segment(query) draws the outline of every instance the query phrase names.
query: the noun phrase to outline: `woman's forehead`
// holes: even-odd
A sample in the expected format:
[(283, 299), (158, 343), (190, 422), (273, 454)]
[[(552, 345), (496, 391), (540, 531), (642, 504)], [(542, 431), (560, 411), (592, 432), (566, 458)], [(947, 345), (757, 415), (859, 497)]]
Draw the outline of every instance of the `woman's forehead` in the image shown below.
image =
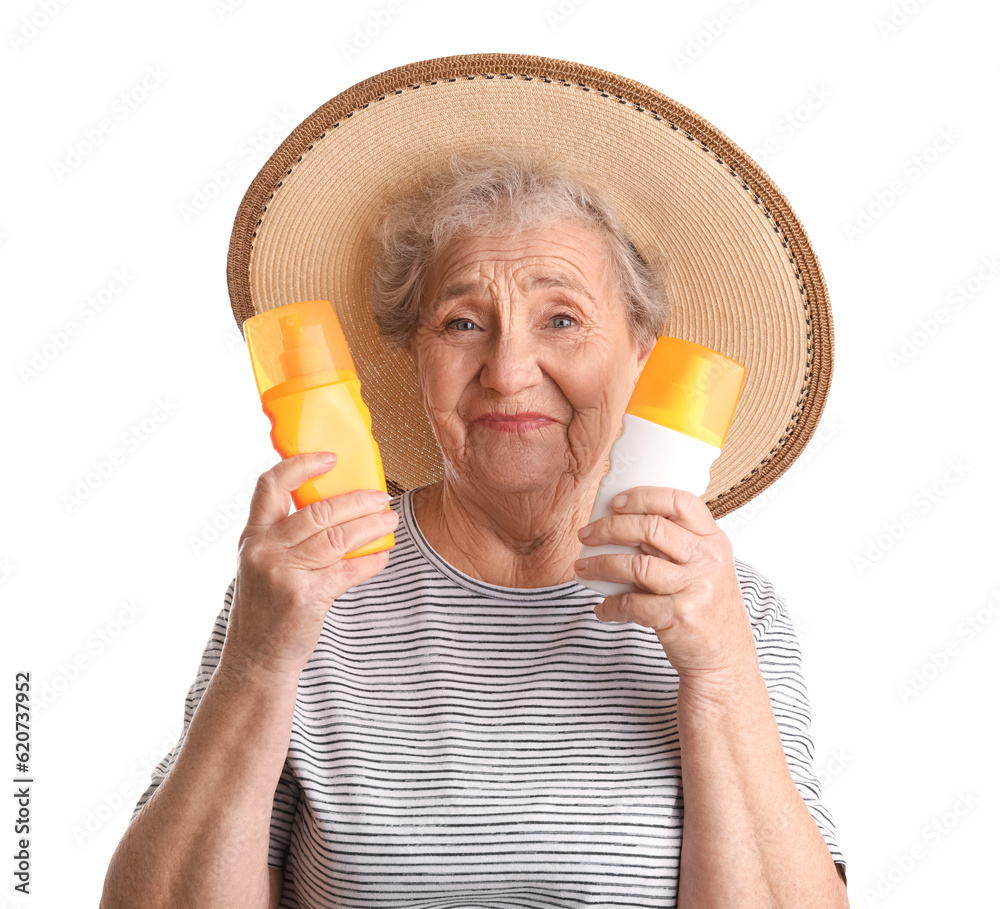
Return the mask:
[(590, 299), (603, 288), (606, 268), (605, 243), (595, 231), (581, 225), (570, 224), (526, 230), (502, 236), (471, 236), (454, 239), (445, 245), (433, 261), (428, 271), (428, 290), (432, 290), (434, 302), (439, 303), (484, 290), (492, 283), (505, 277), (512, 278), (523, 293), (558, 287)]

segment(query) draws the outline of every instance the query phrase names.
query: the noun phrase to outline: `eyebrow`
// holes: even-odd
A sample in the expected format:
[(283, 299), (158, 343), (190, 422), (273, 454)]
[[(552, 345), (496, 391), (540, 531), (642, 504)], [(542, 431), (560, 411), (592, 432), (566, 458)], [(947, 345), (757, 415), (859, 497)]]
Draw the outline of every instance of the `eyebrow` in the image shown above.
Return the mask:
[[(529, 278), (525, 285), (525, 290), (529, 292), (539, 289), (562, 288), (578, 294), (592, 304), (596, 304), (596, 299), (583, 284), (571, 276), (564, 273), (556, 271), (536, 275)], [(431, 304), (431, 311), (451, 300), (462, 297), (481, 288), (483, 283), (472, 281), (448, 285), (435, 297)]]
[(526, 286), (528, 291), (540, 288), (550, 288), (557, 287), (566, 289), (576, 293), (592, 303), (596, 303), (596, 299), (583, 284), (571, 276), (561, 272), (549, 272), (534, 276), (528, 279)]

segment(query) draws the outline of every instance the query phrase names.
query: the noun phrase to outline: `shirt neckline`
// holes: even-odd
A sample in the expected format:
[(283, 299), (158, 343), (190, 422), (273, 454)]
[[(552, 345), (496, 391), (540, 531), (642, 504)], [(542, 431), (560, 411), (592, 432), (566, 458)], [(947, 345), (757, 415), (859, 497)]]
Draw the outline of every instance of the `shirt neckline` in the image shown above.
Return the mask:
[(417, 490), (410, 489), (403, 492), (400, 498), (402, 518), (414, 545), (431, 565), (452, 582), (478, 595), (515, 601), (564, 599), (568, 597), (598, 600), (603, 599), (602, 595), (585, 587), (575, 580), (552, 586), (529, 588), (506, 587), (485, 582), (461, 572), (447, 561), (431, 546), (418, 525), (413, 504), (413, 495)]

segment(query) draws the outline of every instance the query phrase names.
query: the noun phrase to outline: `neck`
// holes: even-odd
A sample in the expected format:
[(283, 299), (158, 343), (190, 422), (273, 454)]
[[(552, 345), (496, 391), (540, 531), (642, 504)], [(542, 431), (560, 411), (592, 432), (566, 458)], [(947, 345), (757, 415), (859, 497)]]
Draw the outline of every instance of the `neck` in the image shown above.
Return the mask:
[(574, 580), (573, 562), (579, 557), (581, 545), (576, 533), (588, 521), (599, 478), (585, 484), (574, 482), (569, 488), (559, 483), (553, 489), (530, 493), (498, 493), (494, 490), (484, 490), (478, 494), (460, 490), (447, 479), (414, 493), (413, 503), (420, 529), (434, 550), (455, 568), (482, 581), (500, 586), (527, 588), (552, 586)]

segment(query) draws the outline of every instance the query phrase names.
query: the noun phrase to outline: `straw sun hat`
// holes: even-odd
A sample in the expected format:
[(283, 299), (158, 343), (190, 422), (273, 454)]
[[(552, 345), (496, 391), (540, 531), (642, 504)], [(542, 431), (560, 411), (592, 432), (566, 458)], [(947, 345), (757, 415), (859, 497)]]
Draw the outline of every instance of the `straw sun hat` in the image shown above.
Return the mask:
[(807, 444), (823, 411), (833, 364), (833, 330), (825, 281), (804, 230), (783, 194), (750, 156), (706, 120), (657, 91), (633, 80), (580, 64), (534, 56), (483, 54), (432, 59), (393, 69), (360, 82), (324, 104), (292, 131), (253, 180), (237, 212), (228, 255), (228, 286), (237, 324), (258, 313), (299, 300), (328, 299), (334, 303), (355, 361), (392, 493), (434, 482), (443, 476), (440, 452), (420, 403), (406, 352), (384, 346), (368, 306), (371, 262), (370, 229), (387, 201), (416, 186), (422, 176), (445, 167), (452, 154), (485, 155), (501, 147), (527, 150), (559, 162), (609, 197), (639, 251), (663, 278), (671, 305), (663, 332), (716, 349), (747, 367), (746, 384), (727, 439), (704, 498), (717, 518), (744, 504), (781, 476)]

